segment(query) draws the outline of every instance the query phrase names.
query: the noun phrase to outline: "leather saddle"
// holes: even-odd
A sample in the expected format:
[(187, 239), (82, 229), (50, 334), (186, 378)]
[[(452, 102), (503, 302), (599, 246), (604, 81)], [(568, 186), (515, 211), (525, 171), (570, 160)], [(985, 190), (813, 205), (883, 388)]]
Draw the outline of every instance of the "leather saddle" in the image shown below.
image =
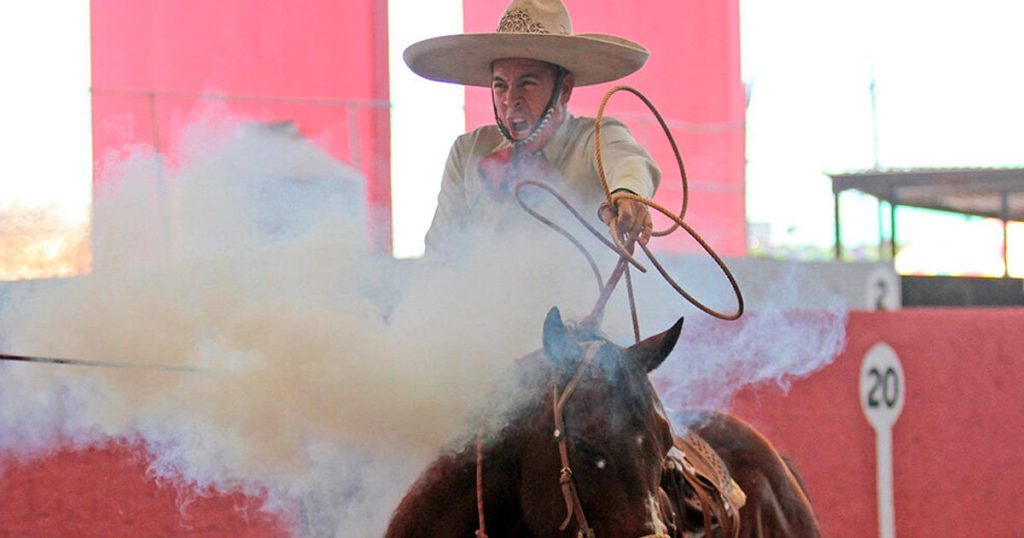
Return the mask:
[(717, 536), (736, 537), (739, 531), (739, 509), (746, 503), (746, 495), (732, 478), (723, 460), (703, 438), (692, 432), (687, 432), (683, 437), (676, 437), (674, 448), (669, 451), (662, 474), (661, 484), (676, 513), (674, 525), (681, 536)]

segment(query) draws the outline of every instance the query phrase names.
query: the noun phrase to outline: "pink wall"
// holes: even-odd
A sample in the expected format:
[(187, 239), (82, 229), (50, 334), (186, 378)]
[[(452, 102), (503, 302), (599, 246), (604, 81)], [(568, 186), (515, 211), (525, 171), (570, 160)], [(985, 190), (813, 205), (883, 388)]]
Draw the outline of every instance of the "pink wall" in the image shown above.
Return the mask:
[(739, 400), (736, 413), (751, 419), (785, 453), (793, 458), (806, 484), (827, 537), (853, 537), (877, 536), (874, 433), (861, 411), (858, 388), (861, 363), (866, 352), (879, 341), (888, 343), (899, 356), (906, 379), (906, 403), (893, 431), (893, 455), (896, 535), (901, 536), (1024, 536), (1024, 502), (1019, 493), (1024, 478), (1024, 383), (1024, 309), (922, 309), (885, 313), (855, 313), (849, 318), (847, 350), (829, 367), (794, 385), (788, 396), (772, 387), (748, 390)]
[(139, 538), (176, 536), (207, 537), (244, 536), (250, 538), (288, 537), (287, 523), (260, 510), (261, 499), (247, 497), (239, 492), (198, 492), (186, 485), (158, 480), (148, 472), (148, 455), (142, 447), (112, 442), (103, 447), (80, 450), (61, 448), (40, 459), (22, 462), (0, 454), (0, 537), (14, 537)]
[[(367, 179), (367, 201), (376, 245), (386, 249), (390, 243), (389, 131), (386, 2), (378, 0), (299, 0), (287, 3), (253, 3), (242, 0), (161, 2), (156, 0), (93, 0), (92, 5), (94, 152), (97, 162), (131, 144), (148, 144), (167, 154), (173, 164), (181, 128), (195, 119), (201, 107), (217, 103), (234, 113), (261, 120), (293, 120), (305, 135), (340, 159), (359, 168)], [(640, 9), (628, 2), (567, 0), (578, 32), (595, 31), (619, 34), (640, 41), (652, 50), (651, 60), (641, 72), (623, 81), (640, 89), (652, 99), (672, 126), (687, 165), (692, 194), (688, 220), (726, 257), (745, 254), (743, 90), (739, 72), (738, 2), (658, 2)], [(670, 149), (656, 123), (640, 102), (625, 94), (613, 101), (608, 113), (626, 121), (667, 173), (657, 200), (670, 208), (678, 207), (681, 192)], [(478, 0), (464, 5), (466, 31), (492, 31), (507, 0)], [(470, 127), (492, 121), (487, 91), (470, 91), (466, 110)], [(578, 91), (572, 105), (576, 114), (593, 115), (607, 85)], [(677, 237), (656, 247), (665, 251), (696, 250), (694, 243)], [(200, 95), (230, 97), (201, 100)]]
[[(375, 0), (298, 0), (287, 2), (218, 1), (92, 0), (91, 7), (94, 154), (97, 163), (132, 144), (147, 144), (166, 154), (173, 164), (182, 127), (196, 119), (197, 110), (218, 104), (234, 114), (265, 121), (293, 120), (302, 133), (339, 159), (359, 169), (366, 179), (366, 195), (375, 242), (382, 250), (390, 248), (389, 116), (386, 2)], [(201, 99), (201, 95), (229, 97)]]
[[(634, 86), (652, 100), (671, 127), (682, 154), (691, 190), (687, 220), (724, 256), (746, 255), (744, 144), (745, 97), (740, 72), (738, 1), (708, 2), (697, 0), (640, 3), (611, 0), (565, 0), (577, 33), (594, 32), (616, 34), (639, 42), (652, 51), (646, 67), (621, 81), (575, 90), (570, 107), (576, 115), (595, 116), (603, 94), (617, 83)], [(666, 174), (655, 200), (670, 209), (678, 210), (681, 198), (678, 169), (662, 130), (644, 104), (632, 95), (619, 93), (614, 97), (605, 113), (627, 122), (637, 139), (650, 150)], [(466, 32), (489, 32), (495, 29), (507, 0), (472, 0), (463, 4)], [(488, 90), (472, 89), (467, 91), (467, 125), (471, 129), (494, 121)], [(698, 246), (681, 233), (655, 245), (659, 251), (698, 251)], [(655, 228), (662, 229), (667, 220), (659, 220)]]

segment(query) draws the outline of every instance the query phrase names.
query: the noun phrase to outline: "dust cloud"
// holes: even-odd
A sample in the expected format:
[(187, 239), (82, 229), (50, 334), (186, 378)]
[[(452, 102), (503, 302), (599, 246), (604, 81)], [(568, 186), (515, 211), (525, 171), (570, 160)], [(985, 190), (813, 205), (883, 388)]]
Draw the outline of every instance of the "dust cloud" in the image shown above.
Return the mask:
[[(203, 487), (268, 493), (268, 508), (284, 510), (300, 499), (302, 535), (379, 536), (394, 506), (417, 473), (448, 441), (462, 435), (472, 414), (492, 398), (495, 382), (515, 359), (539, 347), (544, 314), (556, 304), (568, 320), (586, 315), (596, 299), (596, 285), (585, 261), (561, 238), (531, 221), (491, 242), (478, 242), (475, 254), (454, 260), (395, 261), (371, 246), (360, 176), (286, 127), (236, 122), (190, 128), (184, 157), (172, 164), (140, 148), (105, 164), (94, 198), (92, 273), (84, 276), (12, 286), (0, 293), (0, 352), (125, 363), (141, 367), (112, 369), (30, 364), (0, 364), (0, 449), (29, 458), (62, 441), (86, 446), (112, 437), (141, 441), (153, 455), (151, 467), (159, 477)], [(798, 318), (786, 313), (792, 302), (774, 302), (737, 329), (710, 329), (695, 339), (692, 327), (702, 314), (689, 313), (679, 348), (688, 356), (671, 359), (658, 374), (676, 390), (697, 394), (687, 404), (721, 404), (743, 384), (809, 374), (835, 358), (842, 340), (844, 309), (830, 302), (827, 316)], [(646, 334), (666, 329), (684, 309), (682, 301), (645, 276), (638, 287)], [(605, 329), (621, 343), (629, 343), (628, 320), (621, 291), (609, 307)], [(711, 285), (708, 297), (728, 305), (728, 294)], [(194, 367), (191, 372), (150, 370), (146, 366)], [(701, 291), (706, 283), (691, 279), (686, 285)]]

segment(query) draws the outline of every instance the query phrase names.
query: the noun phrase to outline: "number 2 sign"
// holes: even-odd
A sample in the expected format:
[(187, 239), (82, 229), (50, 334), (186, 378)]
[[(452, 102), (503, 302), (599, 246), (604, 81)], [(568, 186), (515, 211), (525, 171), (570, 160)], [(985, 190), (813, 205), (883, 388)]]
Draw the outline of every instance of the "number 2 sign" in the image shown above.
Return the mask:
[(892, 429), (903, 408), (906, 390), (904, 373), (899, 359), (892, 347), (884, 343), (878, 343), (869, 350), (864, 358), (860, 369), (859, 388), (861, 406), (876, 435), (877, 486), (879, 517), (879, 536), (883, 538), (891, 538), (895, 537), (892, 442)]

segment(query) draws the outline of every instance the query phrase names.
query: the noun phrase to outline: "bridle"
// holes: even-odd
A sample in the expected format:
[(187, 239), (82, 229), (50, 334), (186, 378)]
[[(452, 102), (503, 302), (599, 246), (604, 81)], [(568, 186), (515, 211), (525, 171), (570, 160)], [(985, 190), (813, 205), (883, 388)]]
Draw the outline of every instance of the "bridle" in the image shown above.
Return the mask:
[(599, 340), (587, 344), (585, 355), (573, 377), (566, 386), (560, 396), (557, 382), (552, 383), (553, 393), (554, 437), (557, 442), (561, 465), (559, 473), (559, 482), (565, 502), (567, 515), (558, 529), (564, 531), (575, 516), (580, 538), (594, 538), (594, 532), (589, 526), (579, 498), (568, 456), (567, 437), (564, 426), (563, 407), (575, 390), (584, 373), (593, 362), (602, 344)]
[[(563, 410), (566, 403), (573, 394), (584, 374), (595, 359), (604, 342), (600, 340), (594, 340), (586, 343), (584, 357), (573, 376), (560, 393), (557, 380), (552, 382), (554, 427), (553, 435), (558, 446), (561, 467), (559, 471), (559, 482), (566, 508), (566, 516), (558, 529), (564, 531), (575, 517), (578, 529), (577, 538), (596, 538), (595, 533), (588, 523), (576, 487), (568, 454), (568, 445), (564, 422)], [(477, 442), (477, 492), (479, 527), (475, 534), (476, 538), (487, 538), (484, 522), (482, 471), (482, 439)], [(647, 534), (637, 538), (670, 538), (667, 534)]]

